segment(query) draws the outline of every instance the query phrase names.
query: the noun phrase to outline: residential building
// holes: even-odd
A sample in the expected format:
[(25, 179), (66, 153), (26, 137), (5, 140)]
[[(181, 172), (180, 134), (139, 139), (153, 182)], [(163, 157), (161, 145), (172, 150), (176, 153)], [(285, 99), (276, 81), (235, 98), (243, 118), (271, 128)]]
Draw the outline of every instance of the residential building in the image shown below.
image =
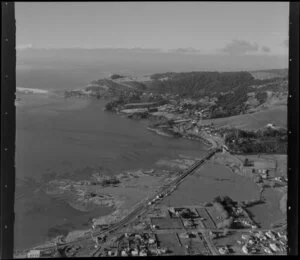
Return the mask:
[(242, 248), (243, 253), (248, 254), (248, 248), (244, 245)]

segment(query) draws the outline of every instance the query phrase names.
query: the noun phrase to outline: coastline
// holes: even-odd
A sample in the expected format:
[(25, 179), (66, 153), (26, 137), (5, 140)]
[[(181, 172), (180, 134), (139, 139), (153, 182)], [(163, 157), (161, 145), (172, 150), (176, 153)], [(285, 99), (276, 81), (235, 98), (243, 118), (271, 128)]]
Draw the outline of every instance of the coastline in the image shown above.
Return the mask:
[[(65, 237), (66, 241), (70, 242), (76, 240), (81, 239), (87, 232), (88, 234), (90, 229), (86, 228), (88, 229), (77, 229), (69, 232)], [(25, 248), (15, 251), (18, 252), (25, 252), (32, 249), (49, 247), (53, 246), (58, 237), (60, 237), (59, 234), (56, 238), (49, 239), (42, 243), (40, 243), (33, 247)], [(173, 137), (174, 139), (174, 135), (165, 133), (162, 131), (148, 127), (146, 127), (147, 129), (156, 133), (159, 135), (167, 137)], [(100, 218), (96, 216), (95, 219), (108, 219), (112, 217), (113, 215), (113, 220), (118, 220), (118, 217), (115, 216), (115, 211), (113, 211), (113, 212), (105, 216), (100, 217)], [(204, 138), (202, 139), (196, 140), (201, 142), (206, 145), (205, 146), (209, 145), (208, 151), (210, 147), (214, 147), (215, 143), (210, 140), (206, 142), (204, 142)], [(133, 205), (128, 209), (127, 207), (126, 211), (128, 212), (129, 212), (133, 211), (136, 206), (142, 202), (140, 201)], [(120, 217), (121, 216), (127, 215), (125, 211), (118, 211)], [(193, 138), (189, 138), (184, 136), (181, 136), (180, 138), (193, 140)], [(20, 254), (16, 254), (17, 257)]]
[[(155, 163), (154, 168), (148, 169), (129, 171), (125, 173), (118, 174), (118, 175), (122, 181), (119, 185), (103, 187), (101, 189), (100, 196), (110, 194), (114, 196), (111, 206), (115, 206), (115, 210), (109, 214), (101, 217), (95, 216), (92, 222), (96, 225), (108, 225), (117, 223), (136, 208), (144, 203), (148, 198), (152, 196), (166, 183), (168, 183), (173, 180), (176, 176), (173, 171), (161, 169), (166, 167), (170, 169), (178, 167), (178, 165), (186, 165), (185, 168), (188, 167), (195, 158), (191, 159), (187, 159), (183, 156), (176, 158), (178, 159), (166, 160), (164, 165), (160, 165), (160, 162)], [(47, 240), (32, 247), (24, 248), (14, 251), (15, 258), (22, 258), (27, 251), (35, 249), (46, 249), (50, 247), (55, 247), (56, 242), (61, 235), (55, 237)], [(90, 234), (91, 228), (84, 229), (77, 229), (69, 232), (64, 238), (67, 243), (78, 241), (86, 238), (90, 238)], [(95, 190), (100, 190), (97, 185), (92, 187), (90, 185), (85, 188), (92, 192), (91, 188)], [(59, 182), (54, 182), (55, 186), (60, 190)], [(64, 180), (61, 185), (65, 182), (66, 186), (61, 186), (64, 191), (67, 184)], [(81, 181), (84, 183), (89, 181)], [(127, 199), (123, 199), (125, 195)]]
[(48, 94), (51, 92), (48, 90), (39, 89), (33, 88), (28, 88), (20, 87), (16, 87), (16, 92), (19, 93), (17, 92), (24, 94)]
[[(66, 237), (66, 241), (69, 242), (74, 241), (74, 242), (79, 239), (82, 239), (88, 235), (90, 229), (86, 229), (84, 230), (74, 230), (70, 232), (69, 233)], [(218, 146), (218, 143), (213, 137), (206, 135), (199, 137), (199, 139), (191, 137), (192, 136), (184, 136), (183, 134), (182, 138), (184, 138), (192, 140), (202, 141), (203, 143), (210, 144), (212, 149)], [(122, 216), (130, 214), (139, 204), (143, 203), (144, 199), (135, 204), (123, 211), (123, 212), (119, 211), (119, 216)], [(174, 137), (173, 135), (165, 133), (164, 132), (154, 128), (148, 127), (147, 128), (147, 129), (156, 133), (159, 135), (169, 137)], [(34, 247), (35, 248), (29, 248), (31, 249), (48, 247), (46, 246), (50, 243), (51, 245), (51, 241), (56, 240), (54, 239), (51, 240), (46, 242)], [(110, 220), (112, 216), (116, 217), (112, 220), (118, 221), (119, 219), (114, 214), (115, 210), (114, 212), (103, 217)], [(28, 251), (29, 249), (25, 249), (22, 251)], [(101, 223), (106, 225), (106, 222)], [(227, 166), (225, 162), (225, 166)], [(14, 257), (18, 258), (17, 256)]]

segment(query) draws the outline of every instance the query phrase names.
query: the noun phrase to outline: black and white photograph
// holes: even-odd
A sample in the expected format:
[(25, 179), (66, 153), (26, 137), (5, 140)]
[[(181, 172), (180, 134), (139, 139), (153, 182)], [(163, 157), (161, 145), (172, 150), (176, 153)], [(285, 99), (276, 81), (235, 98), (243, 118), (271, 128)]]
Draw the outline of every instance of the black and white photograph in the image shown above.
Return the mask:
[(13, 258), (190, 256), (213, 255), (288, 255), (288, 143), (289, 49), (289, 2), (116, 2), (14, 2), (15, 17), (16, 87), (14, 104), (16, 117), (15, 136), (15, 173), (13, 247)]

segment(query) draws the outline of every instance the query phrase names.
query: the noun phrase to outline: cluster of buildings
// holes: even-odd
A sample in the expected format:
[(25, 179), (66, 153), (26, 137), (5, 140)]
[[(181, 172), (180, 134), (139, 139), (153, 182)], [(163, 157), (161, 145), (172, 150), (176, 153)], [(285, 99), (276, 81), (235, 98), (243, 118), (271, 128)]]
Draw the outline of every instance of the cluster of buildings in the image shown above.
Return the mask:
[(274, 180), (279, 182), (283, 184), (287, 184), (288, 182), (288, 181), (287, 177), (283, 176), (278, 176), (280, 177), (275, 177)]
[(171, 217), (175, 215), (176, 217), (181, 218), (184, 227), (189, 228), (194, 228), (198, 226), (198, 221), (194, 220), (199, 217), (197, 214), (190, 209), (188, 208), (171, 208), (173, 207), (169, 208), (169, 212)]
[(269, 180), (269, 170), (267, 169), (257, 169), (253, 168), (252, 171), (252, 176), (253, 176), (256, 183), (262, 183), (266, 180)]
[(189, 118), (196, 120), (201, 118), (204, 119), (210, 118), (210, 113), (209, 109), (205, 108), (204, 108), (203, 104), (198, 104), (198, 102), (190, 100), (184, 99), (180, 101), (176, 101), (174, 100), (167, 102), (169, 103), (159, 107), (158, 106), (158, 110), (162, 112), (175, 113), (180, 114), (182, 117), (186, 116)]
[(110, 249), (105, 250), (105, 256), (122, 256), (124, 257), (129, 256), (144, 256), (159, 255), (167, 252), (167, 249), (163, 248), (159, 248), (155, 234), (151, 233), (130, 233), (132, 234), (125, 233), (116, 240), (117, 244), (113, 247), (108, 248)]
[(242, 252), (245, 254), (284, 254), (286, 253), (287, 237), (285, 232), (278, 232), (276, 233), (270, 230), (269, 231), (263, 232), (264, 231), (251, 232), (248, 234), (243, 234), (241, 238), (243, 239), (241, 240), (237, 240), (237, 243), (242, 246)]

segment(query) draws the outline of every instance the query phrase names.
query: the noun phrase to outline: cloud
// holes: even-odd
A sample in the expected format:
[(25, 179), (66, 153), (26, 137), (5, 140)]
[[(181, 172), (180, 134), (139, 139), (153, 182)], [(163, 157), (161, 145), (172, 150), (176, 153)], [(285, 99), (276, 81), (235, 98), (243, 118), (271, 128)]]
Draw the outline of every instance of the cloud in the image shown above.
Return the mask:
[(21, 45), (17, 45), (16, 48), (17, 50), (21, 50), (31, 48), (33, 48), (33, 45), (31, 44), (19, 44)]
[(150, 53), (148, 52), (152, 53), (154, 52), (155, 53), (160, 52), (162, 51), (158, 48), (146, 48), (134, 47), (136, 48), (127, 49), (127, 50), (135, 52), (145, 52)]
[(233, 40), (232, 42), (227, 44), (222, 50), (223, 52), (228, 53), (232, 55), (239, 55), (246, 54), (250, 52), (257, 52), (259, 48), (257, 43), (252, 43), (242, 40)]
[(197, 53), (201, 51), (190, 47), (188, 48), (179, 48), (170, 50), (171, 52), (182, 53)]
[(285, 39), (283, 42), (284, 47), (289, 48), (289, 39)]
[(269, 47), (265, 46), (263, 46), (262, 49), (263, 52), (270, 52), (271, 50)]

